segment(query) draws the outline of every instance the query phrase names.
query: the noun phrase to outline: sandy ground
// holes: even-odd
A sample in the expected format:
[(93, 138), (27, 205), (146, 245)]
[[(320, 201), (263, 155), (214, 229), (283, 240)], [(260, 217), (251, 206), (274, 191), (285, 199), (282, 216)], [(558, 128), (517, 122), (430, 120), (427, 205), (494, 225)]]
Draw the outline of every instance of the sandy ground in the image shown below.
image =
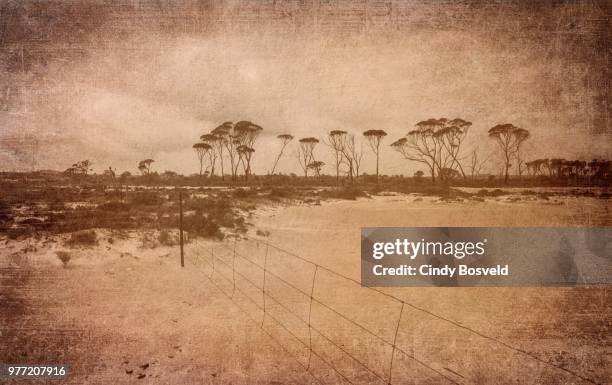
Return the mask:
[[(260, 292), (238, 276), (239, 294), (222, 275), (232, 277), (232, 270), (219, 264), (211, 282), (207, 277), (212, 268), (198, 259), (211, 250), (231, 264), (226, 247), (233, 247), (232, 241), (191, 243), (186, 249), (187, 266), (180, 269), (178, 247), (141, 248), (135, 239), (107, 241), (109, 234), (103, 233), (98, 247), (68, 250), (61, 242), (10, 242), (1, 248), (2, 296), (0, 362), (69, 363), (72, 368), (70, 383), (241, 384), (296, 384), (316, 382), (300, 365), (307, 362), (308, 351), (288, 331), (308, 342), (319, 355), (311, 360), (310, 370), (325, 383), (343, 382), (341, 377), (320, 360), (329, 362), (353, 383), (383, 383), (387, 380), (391, 348), (318, 303), (311, 308), (311, 324), (325, 335), (315, 335), (302, 326), (309, 300), (296, 290), (270, 278), (265, 289), (298, 316), (294, 317), (267, 301), (267, 318), (259, 311), (264, 299)], [(396, 355), (391, 373), (394, 383), (610, 383), (611, 352), (610, 326), (612, 319), (610, 289), (413, 288), (389, 291), (405, 301), (395, 343), (408, 355)], [(324, 202), (319, 206), (280, 206), (257, 209), (251, 235), (258, 229), (271, 232), (264, 240), (349, 277), (359, 279), (360, 227), (370, 226), (610, 226), (610, 202), (588, 198), (560, 198), (556, 201), (499, 201), (447, 203), (413, 196), (387, 196), (353, 201)], [(386, 340), (393, 340), (401, 304), (321, 270), (316, 276), (313, 296)], [(312, 283), (312, 268), (280, 252), (275, 254), (255, 241), (237, 241), (236, 250), (254, 263), (269, 263), (300, 289), (308, 290)], [(264, 276), (246, 262), (235, 268), (258, 285)], [(73, 256), (66, 269), (56, 257), (55, 250), (67, 250)], [(371, 368), (371, 373), (346, 357), (346, 352)], [(286, 325), (286, 329), (278, 328), (272, 317)]]

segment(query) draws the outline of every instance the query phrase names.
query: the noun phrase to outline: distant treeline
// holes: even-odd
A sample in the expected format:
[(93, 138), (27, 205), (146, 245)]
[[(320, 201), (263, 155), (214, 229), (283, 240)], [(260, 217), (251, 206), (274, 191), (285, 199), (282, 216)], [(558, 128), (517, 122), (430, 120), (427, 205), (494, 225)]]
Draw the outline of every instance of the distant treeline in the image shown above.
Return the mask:
[[(350, 180), (341, 179), (339, 184), (335, 175), (321, 174), (316, 178), (300, 176), (293, 173), (288, 174), (260, 175), (252, 174), (248, 181), (243, 179), (234, 180), (217, 175), (212, 177), (202, 177), (198, 174), (182, 175), (172, 171), (157, 172), (141, 175), (124, 172), (116, 177), (107, 172), (100, 174), (66, 174), (65, 172), (35, 171), (33, 172), (0, 172), (0, 181), (12, 180), (16, 182), (36, 182), (56, 184), (67, 184), (113, 186), (117, 187), (138, 185), (145, 186), (225, 186), (229, 187), (252, 186), (329, 186), (377, 185), (380, 189), (396, 186), (417, 186), (431, 184), (431, 178), (418, 171), (411, 176), (403, 175), (375, 175), (364, 173)], [(458, 177), (446, 179), (438, 186), (475, 187), (566, 187), (580, 186), (589, 187), (609, 187), (612, 181), (609, 161), (563, 161), (569, 164), (576, 162), (593, 163), (598, 165), (605, 163), (602, 168), (591, 166), (584, 169), (567, 166), (550, 170), (547, 168), (533, 169), (529, 166), (527, 175), (519, 176), (510, 176), (507, 182), (502, 176), (490, 175), (482, 175), (465, 178)]]
[[(323, 138), (303, 137), (293, 149), (293, 160), (288, 156), (294, 137), (289, 132), (277, 136), (281, 146), (265, 177), (253, 175), (252, 164), (256, 151), (257, 140), (264, 129), (255, 123), (244, 121), (226, 122), (200, 136), (199, 141), (191, 146), (195, 153), (199, 170), (197, 176), (182, 177), (171, 171), (159, 173), (153, 170), (155, 159), (144, 159), (137, 164), (140, 178), (128, 172), (118, 173), (110, 166), (103, 175), (114, 182), (152, 184), (189, 183), (195, 185), (210, 184), (246, 184), (251, 179), (265, 182), (286, 183), (330, 184), (340, 185), (394, 180), (397, 176), (392, 177), (381, 175), (379, 161), (385, 149), (382, 145), (388, 133), (380, 129), (366, 130), (359, 136), (344, 130), (331, 130)], [(483, 156), (477, 148), (466, 148), (465, 143), (473, 123), (462, 119), (433, 118), (419, 122), (404, 136), (390, 143), (390, 148), (400, 154), (408, 161), (422, 166), (425, 170), (414, 173), (414, 178), (418, 183), (427, 178), (432, 184), (452, 185), (474, 185), (495, 184), (502, 180), (505, 185), (527, 184), (558, 185), (609, 185), (612, 166), (610, 161), (598, 159), (590, 160), (538, 159), (529, 161), (523, 145), (532, 137), (529, 131), (509, 123), (496, 125), (488, 130), (489, 148), (498, 161), (491, 161), (491, 155)], [(64, 172), (68, 175), (78, 179), (90, 174), (92, 164), (88, 159), (74, 164)], [(312, 183), (303, 181), (294, 174), (284, 175), (277, 174), (280, 165), (297, 161), (303, 172), (303, 179), (313, 179)], [(325, 176), (325, 164), (315, 152), (322, 141), (333, 161), (331, 165), (333, 180)], [(372, 152), (376, 160), (373, 179), (363, 171), (367, 168), (363, 165), (364, 147)], [(499, 169), (500, 178), (482, 173), (484, 169)]]

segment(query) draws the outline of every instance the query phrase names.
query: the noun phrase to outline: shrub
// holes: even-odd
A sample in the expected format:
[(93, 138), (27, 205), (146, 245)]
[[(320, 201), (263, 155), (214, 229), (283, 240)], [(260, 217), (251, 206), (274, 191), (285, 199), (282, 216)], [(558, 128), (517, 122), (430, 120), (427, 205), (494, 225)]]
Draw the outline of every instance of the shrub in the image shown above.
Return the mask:
[(0, 223), (3, 222), (9, 221), (11, 218), (11, 210), (9, 204), (2, 200), (0, 200)]
[(141, 235), (141, 248), (153, 249), (155, 248), (159, 245), (158, 242), (152, 234), (148, 232), (143, 232)]
[[(186, 199), (183, 204), (183, 210), (186, 211), (193, 210), (203, 212), (201, 211), (207, 212), (205, 211), (213, 210), (217, 205), (217, 200), (210, 198), (205, 198), (197, 197), (195, 198)], [(225, 204), (227, 203), (220, 200), (221, 204)]]
[(547, 193), (541, 193), (537, 195), (538, 197), (539, 198), (545, 200), (549, 200), (550, 195)]
[(247, 228), (245, 220), (243, 217), (237, 217), (235, 221), (235, 227), (236, 231), (241, 233), (245, 233), (247, 232)]
[(367, 193), (357, 188), (353, 187), (348, 187), (350, 188), (327, 190), (321, 191), (320, 196), (327, 198), (331, 198), (349, 200), (355, 200), (359, 197), (368, 197)]
[(56, 251), (56, 254), (58, 258), (63, 264), (64, 267), (67, 267), (68, 262), (71, 260), (71, 255), (69, 252), (65, 251)]
[(237, 188), (233, 193), (234, 197), (241, 199), (249, 198), (252, 197), (256, 197), (258, 194), (257, 190), (252, 188), (251, 189), (247, 188)]
[(93, 230), (85, 230), (72, 233), (67, 242), (68, 245), (73, 246), (93, 246), (98, 244), (97, 233)]
[[(44, 221), (40, 219), (36, 218), (26, 218), (20, 222), (20, 225), (23, 225), (30, 226), (35, 228), (39, 228), (43, 226), (44, 225)], [(34, 213), (35, 216), (38, 213)]]
[(280, 187), (274, 187), (270, 190), (269, 197), (272, 198), (288, 198), (292, 197), (295, 193), (294, 189), (289, 187), (284, 188)]
[(482, 197), (487, 197), (485, 196), (494, 197), (500, 197), (498, 196), (508, 195), (509, 193), (500, 189), (496, 189), (491, 191), (484, 189), (482, 189), (478, 191), (476, 195)]
[(118, 201), (111, 201), (98, 205), (96, 210), (101, 211), (120, 212), (129, 211), (130, 207), (128, 204)]
[(201, 216), (192, 215), (184, 217), (183, 222), (183, 226), (184, 230), (190, 233), (205, 237), (223, 239), (224, 237), (222, 232), (218, 223), (212, 219)]
[(129, 194), (129, 201), (130, 205), (139, 206), (153, 206), (161, 204), (163, 200), (162, 199), (157, 192), (153, 191), (137, 191)]
[(12, 227), (8, 228), (6, 232), (9, 239), (15, 240), (21, 238), (32, 235), (34, 233), (34, 229), (26, 226), (18, 226), (16, 227)]
[(166, 230), (161, 230), (158, 236), (158, 241), (161, 245), (166, 246), (175, 246), (176, 244), (174, 237)]
[(66, 209), (65, 202), (59, 199), (55, 199), (48, 204), (48, 209), (52, 211), (62, 211)]
[(490, 195), (494, 197), (502, 196), (504, 195), (508, 195), (508, 192), (504, 191), (500, 189), (496, 189), (492, 191), (491, 191)]

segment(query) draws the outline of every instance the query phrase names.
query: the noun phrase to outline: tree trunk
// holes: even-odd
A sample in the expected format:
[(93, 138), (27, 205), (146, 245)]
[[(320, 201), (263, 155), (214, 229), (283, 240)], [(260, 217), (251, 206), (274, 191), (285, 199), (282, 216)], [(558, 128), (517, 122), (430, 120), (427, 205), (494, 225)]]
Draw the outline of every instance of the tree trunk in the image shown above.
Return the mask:
[(376, 182), (378, 185), (379, 179), (379, 156), (377, 152), (376, 156), (377, 154), (376, 165)]
[(224, 172), (223, 155), (223, 147), (221, 144), (220, 151), (220, 158), (221, 174), (222, 182), (224, 179)]
[(271, 173), (271, 175), (274, 175), (275, 170), (282, 154), (282, 150), (277, 157), (273, 166)]
[(505, 171), (504, 184), (508, 184), (508, 180), (509, 176), (508, 171), (509, 173), (509, 166), (507, 162), (505, 166)]
[(430, 169), (432, 180), (432, 184), (434, 185), (436, 184), (435, 171), (435, 167), (433, 166), (431, 166)]

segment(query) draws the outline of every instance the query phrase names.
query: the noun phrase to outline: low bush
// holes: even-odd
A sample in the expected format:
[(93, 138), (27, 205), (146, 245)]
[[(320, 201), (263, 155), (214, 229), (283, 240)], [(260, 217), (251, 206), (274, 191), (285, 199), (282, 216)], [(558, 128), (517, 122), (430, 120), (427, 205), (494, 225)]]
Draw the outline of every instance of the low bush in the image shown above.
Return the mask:
[(268, 237), (270, 234), (270, 232), (265, 230), (258, 229), (256, 232), (256, 235), (264, 237)]
[(65, 202), (59, 199), (58, 199), (51, 201), (48, 205), (48, 209), (52, 211), (62, 211), (66, 209)]
[(250, 197), (255, 197), (258, 195), (258, 191), (256, 189), (248, 188), (237, 188), (237, 189), (233, 191), (234, 198), (235, 197), (241, 199), (252, 198)]
[(32, 235), (35, 231), (34, 229), (26, 226), (17, 226), (15, 227), (9, 227), (6, 231), (6, 233), (9, 239), (15, 240), (27, 237)]
[(97, 234), (95, 230), (85, 230), (81, 231), (73, 232), (70, 236), (66, 243), (71, 246), (94, 246), (98, 244), (98, 239)]
[(153, 249), (159, 246), (159, 244), (157, 238), (150, 232), (145, 232), (141, 233), (140, 238), (141, 243), (140, 247), (146, 249)]
[(548, 200), (550, 199), (550, 195), (547, 193), (539, 193), (537, 196), (539, 199)]
[(169, 231), (165, 230), (161, 230), (158, 236), (158, 243), (164, 246), (175, 246), (177, 243), (174, 237)]
[(207, 238), (212, 238), (223, 239), (224, 235), (221, 230), (219, 224), (213, 220), (202, 216), (191, 215), (184, 217), (183, 222), (183, 226), (184, 230), (190, 233)]
[(10, 220), (12, 216), (11, 212), (10, 205), (3, 200), (0, 199), (0, 223), (9, 221)]
[(485, 197), (497, 197), (505, 195), (509, 195), (509, 193), (500, 189), (495, 189), (490, 191), (486, 189), (482, 189), (478, 191), (476, 195), (478, 196)]
[(56, 254), (58, 258), (62, 263), (64, 267), (67, 267), (68, 264), (71, 259), (71, 255), (69, 252), (65, 251), (56, 251)]
[(183, 210), (188, 211), (193, 210), (197, 212), (206, 212), (217, 209), (220, 207), (229, 207), (229, 202), (223, 199), (203, 198), (198, 197), (194, 198), (186, 199), (183, 204)]
[(342, 199), (347, 200), (355, 200), (360, 197), (368, 197), (367, 193), (355, 187), (348, 187), (350, 188), (338, 189), (324, 190), (319, 193), (320, 196), (324, 198)]
[(154, 191), (137, 191), (129, 194), (128, 203), (129, 201), (130, 206), (155, 206), (160, 204), (164, 201), (158, 192)]
[(111, 201), (98, 205), (96, 210), (100, 211), (121, 212), (125, 212), (130, 210), (130, 206), (127, 204), (123, 202), (117, 201)]
[(268, 194), (269, 198), (275, 199), (284, 198), (290, 198), (294, 196), (296, 191), (292, 188), (288, 187), (273, 187)]

